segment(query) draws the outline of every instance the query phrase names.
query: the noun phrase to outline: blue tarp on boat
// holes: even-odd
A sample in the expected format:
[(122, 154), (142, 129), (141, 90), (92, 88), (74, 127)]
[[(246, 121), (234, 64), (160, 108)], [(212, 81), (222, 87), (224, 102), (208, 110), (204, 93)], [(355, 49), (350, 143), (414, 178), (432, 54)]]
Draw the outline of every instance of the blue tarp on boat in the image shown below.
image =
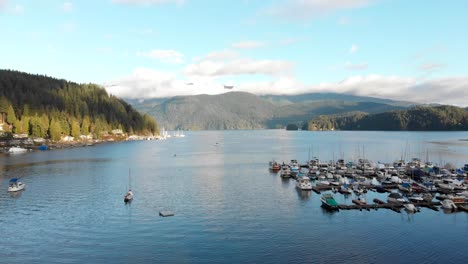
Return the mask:
[(42, 146), (39, 146), (39, 150), (44, 151), (48, 149), (48, 146), (44, 145), (40, 145)]
[(15, 183), (20, 179), (16, 178), (12, 178), (11, 180), (10, 178), (10, 183)]

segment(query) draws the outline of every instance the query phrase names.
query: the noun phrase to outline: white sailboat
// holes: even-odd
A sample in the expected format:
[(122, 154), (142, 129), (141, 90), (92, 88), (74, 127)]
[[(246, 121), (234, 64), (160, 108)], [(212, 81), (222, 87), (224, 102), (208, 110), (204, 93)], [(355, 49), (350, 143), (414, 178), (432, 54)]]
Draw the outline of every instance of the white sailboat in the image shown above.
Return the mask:
[(131, 202), (133, 199), (133, 193), (131, 189), (131, 172), (129, 168), (129, 189), (127, 193), (125, 194), (124, 198), (124, 202), (127, 203)]

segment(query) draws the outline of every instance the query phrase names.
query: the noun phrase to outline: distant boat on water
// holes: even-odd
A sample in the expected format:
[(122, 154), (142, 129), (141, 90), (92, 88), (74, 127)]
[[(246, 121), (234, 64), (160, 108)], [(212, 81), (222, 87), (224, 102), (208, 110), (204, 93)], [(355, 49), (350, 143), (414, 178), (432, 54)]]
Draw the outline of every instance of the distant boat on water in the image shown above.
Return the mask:
[(28, 151), (27, 149), (23, 148), (16, 146), (18, 147), (11, 147), (8, 151), (8, 153), (13, 154), (17, 154), (24, 153)]
[(16, 192), (24, 189), (26, 185), (17, 178), (11, 178), (9, 182), (8, 192)]

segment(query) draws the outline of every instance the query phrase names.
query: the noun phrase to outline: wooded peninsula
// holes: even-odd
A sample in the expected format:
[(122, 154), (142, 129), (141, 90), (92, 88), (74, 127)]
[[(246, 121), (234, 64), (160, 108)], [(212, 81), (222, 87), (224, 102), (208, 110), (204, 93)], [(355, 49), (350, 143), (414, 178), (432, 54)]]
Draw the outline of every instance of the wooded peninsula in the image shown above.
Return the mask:
[(27, 135), (31, 137), (46, 138), (57, 142), (65, 137), (72, 137), (76, 139), (91, 138), (99, 139), (114, 130), (121, 133), (152, 136), (159, 134), (158, 126), (155, 120), (148, 115), (142, 115), (131, 106), (123, 100), (107, 93), (103, 88), (95, 84), (79, 84), (61, 79), (52, 78), (47, 76), (30, 74), (9, 70), (0, 70), (0, 130), (4, 137), (11, 137), (12, 133)]

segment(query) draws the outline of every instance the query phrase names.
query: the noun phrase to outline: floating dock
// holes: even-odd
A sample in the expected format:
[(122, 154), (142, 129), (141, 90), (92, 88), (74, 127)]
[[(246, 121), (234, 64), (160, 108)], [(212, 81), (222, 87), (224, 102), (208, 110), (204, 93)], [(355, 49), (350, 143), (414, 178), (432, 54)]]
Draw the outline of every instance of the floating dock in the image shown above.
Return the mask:
[(173, 216), (175, 215), (174, 212), (170, 211), (160, 211), (159, 214), (160, 216), (165, 217)]
[[(339, 209), (344, 210), (368, 210), (368, 211), (372, 209), (374, 210), (383, 209), (389, 209), (399, 213), (400, 211), (403, 207), (403, 203), (374, 203), (376, 204), (371, 204), (357, 205), (359, 204), (348, 205), (340, 204), (338, 205)], [(435, 206), (440, 206), (440, 202), (429, 202), (425, 203), (420, 203), (416, 205), (420, 207), (425, 207), (433, 210), (438, 211), (438, 208)]]

